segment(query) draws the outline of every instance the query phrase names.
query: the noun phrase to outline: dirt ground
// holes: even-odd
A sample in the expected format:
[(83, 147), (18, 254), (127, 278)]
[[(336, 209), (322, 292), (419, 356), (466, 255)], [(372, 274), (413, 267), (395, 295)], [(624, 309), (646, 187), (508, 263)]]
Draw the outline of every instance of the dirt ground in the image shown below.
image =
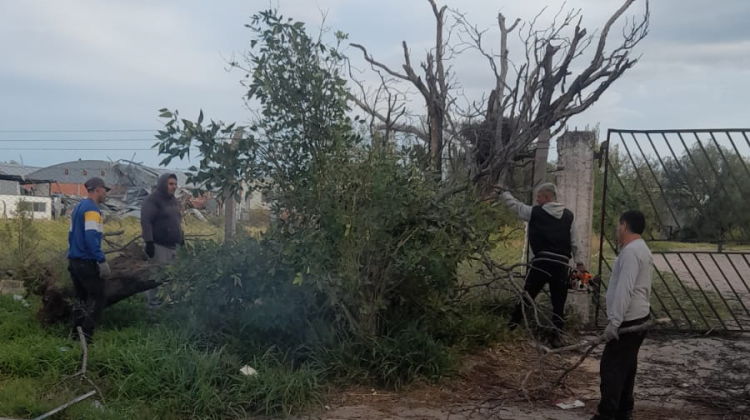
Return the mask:
[[(551, 396), (541, 390), (553, 383), (560, 373), (550, 366), (530, 375), (525, 385), (532, 397), (542, 396), (533, 402), (527, 400), (520, 386), (529, 371), (540, 366), (534, 349), (521, 342), (467, 357), (457, 379), (440, 386), (418, 386), (399, 394), (366, 389), (352, 390), (338, 394), (322, 414), (305, 418), (318, 420), (371, 419), (477, 420), (482, 419), (511, 420), (582, 420), (592, 418), (598, 401), (598, 363), (602, 349), (598, 348), (579, 368), (565, 380), (565, 389)], [(636, 420), (684, 420), (697, 419), (750, 420), (750, 336), (711, 337), (664, 336), (653, 333), (641, 349), (636, 392)], [(560, 399), (579, 400), (586, 405), (581, 408), (562, 410), (552, 404)], [(564, 358), (569, 362), (579, 359), (579, 353)], [(559, 366), (562, 359), (556, 361), (554, 366)]]

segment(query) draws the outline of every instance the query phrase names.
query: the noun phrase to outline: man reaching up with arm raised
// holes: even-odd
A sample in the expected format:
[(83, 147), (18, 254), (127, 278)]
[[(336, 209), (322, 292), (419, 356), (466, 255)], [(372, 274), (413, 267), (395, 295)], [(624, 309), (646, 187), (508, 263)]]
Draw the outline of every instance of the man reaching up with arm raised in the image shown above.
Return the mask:
[[(561, 333), (565, 324), (564, 311), (568, 293), (570, 273), (569, 261), (574, 257), (578, 271), (586, 271), (585, 265), (581, 258), (573, 213), (557, 201), (557, 190), (555, 184), (545, 183), (536, 188), (536, 205), (532, 206), (521, 203), (508, 191), (501, 188), (500, 199), (520, 218), (528, 223), (529, 242), (532, 254), (531, 263), (526, 276), (523, 299), (517, 304), (511, 318), (510, 327), (515, 329), (523, 320), (523, 305), (532, 306), (533, 301), (547, 283), (549, 285), (550, 294), (553, 312), (552, 317), (554, 328), (549, 338), (549, 345), (554, 348), (562, 346)], [(526, 315), (530, 316), (531, 310), (527, 308)]]

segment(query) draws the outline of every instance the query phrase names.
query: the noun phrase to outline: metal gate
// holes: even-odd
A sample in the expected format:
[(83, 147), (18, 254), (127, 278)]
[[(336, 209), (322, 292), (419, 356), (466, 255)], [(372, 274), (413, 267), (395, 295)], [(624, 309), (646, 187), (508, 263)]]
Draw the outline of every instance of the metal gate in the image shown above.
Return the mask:
[(613, 261), (618, 251), (614, 232), (618, 217), (624, 210), (637, 209), (646, 214), (647, 228), (644, 236), (652, 250), (654, 258), (654, 275), (651, 302), (653, 316), (671, 318), (673, 329), (697, 331), (723, 330), (744, 331), (750, 329), (750, 129), (682, 130), (651, 130), (643, 131), (610, 129), (602, 149), (603, 170), (597, 172), (600, 197), (596, 210), (600, 215), (599, 271), (602, 285), (594, 294), (597, 322), (606, 321), (604, 299)]

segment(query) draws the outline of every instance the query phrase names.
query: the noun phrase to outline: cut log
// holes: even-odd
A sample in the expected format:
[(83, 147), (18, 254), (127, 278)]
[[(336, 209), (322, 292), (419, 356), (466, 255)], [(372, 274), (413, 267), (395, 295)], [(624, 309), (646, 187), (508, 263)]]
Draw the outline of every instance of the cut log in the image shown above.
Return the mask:
[[(110, 260), (111, 275), (105, 282), (106, 306), (110, 306), (122, 300), (137, 294), (157, 287), (161, 284), (156, 275), (161, 267), (149, 263), (145, 254), (137, 244), (132, 244), (127, 247), (116, 257)], [(72, 314), (72, 307), (74, 295), (70, 282), (65, 279), (60, 279), (55, 270), (48, 269), (33, 292), (41, 297), (42, 305), (37, 313), (37, 317), (45, 326), (61, 322), (70, 322)]]

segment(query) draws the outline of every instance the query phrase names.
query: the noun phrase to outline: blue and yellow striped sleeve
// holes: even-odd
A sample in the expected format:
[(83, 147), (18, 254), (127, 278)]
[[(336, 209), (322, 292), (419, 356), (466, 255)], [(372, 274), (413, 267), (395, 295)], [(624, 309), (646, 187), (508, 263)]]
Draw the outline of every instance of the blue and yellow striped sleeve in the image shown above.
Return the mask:
[(86, 210), (84, 216), (84, 224), (86, 245), (89, 251), (95, 258), (99, 262), (105, 262), (105, 256), (101, 248), (101, 244), (103, 235), (103, 221), (102, 216), (98, 209)]
[(102, 216), (98, 211), (94, 210), (90, 210), (85, 212), (84, 217), (84, 228), (86, 231), (93, 230), (101, 233), (103, 230)]

